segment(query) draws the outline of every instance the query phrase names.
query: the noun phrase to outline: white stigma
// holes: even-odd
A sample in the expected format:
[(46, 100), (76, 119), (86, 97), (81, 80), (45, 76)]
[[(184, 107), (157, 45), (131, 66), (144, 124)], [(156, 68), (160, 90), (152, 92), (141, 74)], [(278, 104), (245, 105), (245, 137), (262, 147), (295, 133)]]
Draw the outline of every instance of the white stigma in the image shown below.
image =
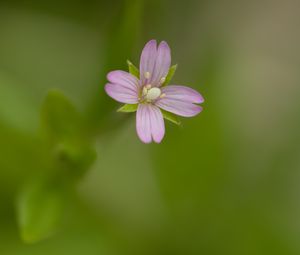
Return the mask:
[(153, 88), (152, 88), (149, 90), (148, 91), (145, 97), (146, 97), (147, 100), (151, 101), (156, 99), (160, 97), (161, 93), (161, 90), (159, 88), (155, 87)]
[(150, 72), (145, 72), (144, 75), (146, 79), (149, 79), (151, 75)]

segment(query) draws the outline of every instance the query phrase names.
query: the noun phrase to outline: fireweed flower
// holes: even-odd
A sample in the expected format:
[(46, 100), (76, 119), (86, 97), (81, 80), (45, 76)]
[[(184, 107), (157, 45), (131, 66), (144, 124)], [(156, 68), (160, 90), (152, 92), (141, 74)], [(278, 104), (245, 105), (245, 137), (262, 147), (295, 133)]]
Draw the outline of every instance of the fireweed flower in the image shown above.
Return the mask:
[(171, 113), (185, 117), (192, 117), (201, 112), (202, 108), (199, 104), (204, 102), (203, 97), (196, 91), (188, 87), (177, 85), (171, 85), (165, 86), (175, 72), (176, 66), (171, 67), (171, 54), (170, 49), (167, 43), (162, 41), (157, 48), (157, 40), (151, 40), (145, 45), (140, 58), (140, 69), (138, 70), (129, 62), (131, 69), (129, 73), (124, 71), (119, 70), (108, 73), (107, 78), (109, 82), (105, 86), (105, 90), (108, 95), (117, 101), (125, 104), (126, 111), (128, 112), (137, 110), (136, 115), (136, 127), (137, 133), (141, 141), (145, 143), (149, 143), (153, 141), (157, 143), (161, 142), (165, 133), (165, 127), (163, 118), (170, 119)]

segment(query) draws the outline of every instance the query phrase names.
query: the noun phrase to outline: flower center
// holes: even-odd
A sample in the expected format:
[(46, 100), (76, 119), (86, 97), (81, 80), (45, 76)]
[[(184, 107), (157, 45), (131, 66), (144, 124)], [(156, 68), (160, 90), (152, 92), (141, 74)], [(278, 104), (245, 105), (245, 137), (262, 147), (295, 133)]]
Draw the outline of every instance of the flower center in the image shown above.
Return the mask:
[(150, 88), (145, 95), (146, 100), (151, 101), (156, 99), (160, 97), (161, 93), (161, 90), (159, 88), (155, 87), (154, 88)]
[(150, 103), (155, 100), (165, 95), (163, 94), (162, 94), (160, 89), (156, 87), (152, 87), (152, 85), (151, 84), (147, 84), (147, 85), (143, 87), (141, 98), (140, 97), (141, 102), (146, 102)]

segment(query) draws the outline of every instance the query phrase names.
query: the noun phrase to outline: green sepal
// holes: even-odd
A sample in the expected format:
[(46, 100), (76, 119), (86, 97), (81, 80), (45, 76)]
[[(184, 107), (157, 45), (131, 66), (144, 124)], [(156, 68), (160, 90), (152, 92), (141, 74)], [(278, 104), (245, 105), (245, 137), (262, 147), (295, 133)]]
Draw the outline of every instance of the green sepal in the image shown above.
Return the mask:
[(124, 105), (116, 111), (120, 112), (123, 112), (128, 113), (137, 111), (138, 105), (139, 104), (126, 104)]
[(164, 82), (162, 85), (163, 86), (164, 86), (168, 85), (171, 80), (173, 77), (175, 73), (177, 68), (177, 64), (172, 66), (171, 66)]
[(161, 109), (160, 109), (164, 118), (165, 119), (177, 125), (181, 125), (181, 123), (177, 116), (174, 114)]
[(129, 71), (129, 73), (133, 75), (139, 79), (140, 75), (140, 73), (138, 69), (131, 61), (127, 60), (128, 67)]

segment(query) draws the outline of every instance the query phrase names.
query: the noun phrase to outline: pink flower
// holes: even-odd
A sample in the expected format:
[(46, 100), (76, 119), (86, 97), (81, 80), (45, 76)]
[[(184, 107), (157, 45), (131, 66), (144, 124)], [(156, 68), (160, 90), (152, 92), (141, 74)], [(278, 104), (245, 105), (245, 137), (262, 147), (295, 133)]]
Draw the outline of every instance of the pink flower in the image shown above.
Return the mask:
[(165, 131), (162, 109), (180, 116), (187, 117), (192, 117), (201, 112), (202, 108), (199, 104), (204, 102), (203, 97), (196, 91), (188, 87), (177, 85), (164, 86), (170, 69), (171, 61), (171, 53), (168, 45), (164, 40), (159, 44), (158, 49), (156, 40), (151, 40), (145, 46), (141, 54), (140, 63), (139, 78), (132, 74), (124, 71), (112, 71), (107, 76), (109, 83), (106, 83), (105, 90), (108, 95), (119, 102), (127, 104), (133, 104), (137, 106), (136, 121), (136, 127), (137, 133), (142, 142), (147, 143), (153, 142), (160, 143), (164, 137)]

